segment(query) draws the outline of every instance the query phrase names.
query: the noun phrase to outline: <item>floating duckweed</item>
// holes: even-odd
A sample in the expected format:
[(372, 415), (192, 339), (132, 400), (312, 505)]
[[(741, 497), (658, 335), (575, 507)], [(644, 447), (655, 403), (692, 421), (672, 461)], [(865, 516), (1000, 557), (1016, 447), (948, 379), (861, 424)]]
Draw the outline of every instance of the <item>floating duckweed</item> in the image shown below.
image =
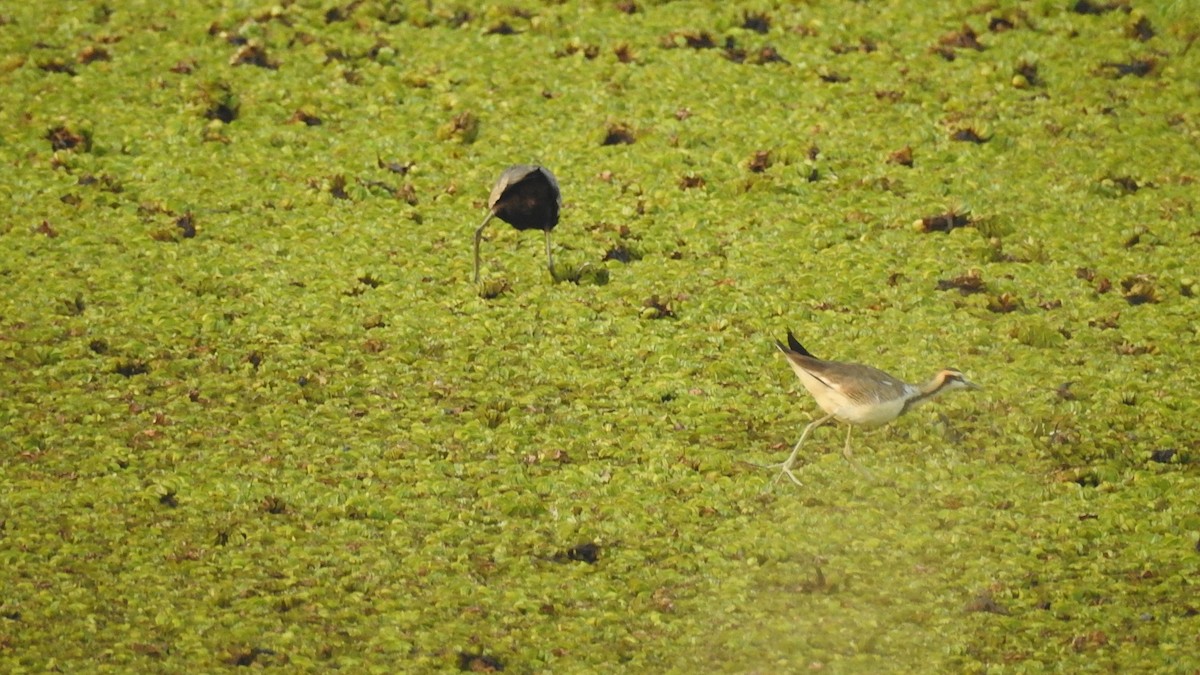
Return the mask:
[(1044, 349), (1060, 347), (1065, 341), (1063, 334), (1053, 326), (1043, 323), (1028, 322), (1022, 324), (1013, 330), (1012, 336), (1020, 343), (1027, 346)]

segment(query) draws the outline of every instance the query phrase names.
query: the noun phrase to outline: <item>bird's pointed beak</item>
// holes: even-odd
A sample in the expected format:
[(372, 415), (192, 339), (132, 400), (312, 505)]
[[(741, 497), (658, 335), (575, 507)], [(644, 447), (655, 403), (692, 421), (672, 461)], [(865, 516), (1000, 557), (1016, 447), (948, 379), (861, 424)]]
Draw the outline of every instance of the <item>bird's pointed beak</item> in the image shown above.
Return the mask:
[(982, 386), (969, 380), (963, 379), (963, 383), (966, 385), (967, 389), (974, 390), (982, 390), (983, 388)]

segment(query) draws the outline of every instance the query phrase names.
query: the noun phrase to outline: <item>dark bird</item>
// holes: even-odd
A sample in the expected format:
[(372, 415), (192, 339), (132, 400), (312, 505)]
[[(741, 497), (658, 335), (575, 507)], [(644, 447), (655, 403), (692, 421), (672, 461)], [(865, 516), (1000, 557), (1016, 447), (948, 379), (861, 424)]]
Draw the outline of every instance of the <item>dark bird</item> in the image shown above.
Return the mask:
[(480, 243), (484, 229), (493, 217), (498, 217), (518, 230), (542, 230), (545, 234), (547, 265), (552, 277), (554, 272), (551, 245), (551, 231), (558, 223), (561, 204), (561, 196), (558, 184), (553, 174), (547, 168), (537, 165), (513, 165), (504, 170), (494, 185), (488, 200), (489, 213), (483, 222), (476, 230), (474, 239), (475, 283), (479, 282), (480, 258)]
[(776, 340), (776, 345), (808, 391), (827, 414), (808, 425), (787, 460), (771, 467), (781, 469), (780, 477), (786, 475), (796, 484), (800, 484), (791, 470), (801, 445), (812, 430), (833, 418), (847, 422), (848, 430), (843, 455), (854, 465), (850, 449), (850, 434), (855, 424), (869, 428), (885, 425), (920, 404), (948, 391), (981, 388), (953, 369), (943, 369), (924, 385), (910, 384), (871, 366), (822, 360), (815, 357), (803, 347), (789, 330), (787, 346)]

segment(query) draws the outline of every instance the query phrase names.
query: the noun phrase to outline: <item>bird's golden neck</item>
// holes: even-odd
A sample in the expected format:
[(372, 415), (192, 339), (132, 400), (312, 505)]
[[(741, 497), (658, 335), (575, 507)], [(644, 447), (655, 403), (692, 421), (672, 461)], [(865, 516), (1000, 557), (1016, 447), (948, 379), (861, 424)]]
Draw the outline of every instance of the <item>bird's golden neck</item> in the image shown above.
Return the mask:
[(940, 372), (925, 384), (918, 388), (916, 392), (906, 400), (902, 412), (902, 414), (923, 403), (932, 399), (944, 391), (949, 381), (945, 372)]

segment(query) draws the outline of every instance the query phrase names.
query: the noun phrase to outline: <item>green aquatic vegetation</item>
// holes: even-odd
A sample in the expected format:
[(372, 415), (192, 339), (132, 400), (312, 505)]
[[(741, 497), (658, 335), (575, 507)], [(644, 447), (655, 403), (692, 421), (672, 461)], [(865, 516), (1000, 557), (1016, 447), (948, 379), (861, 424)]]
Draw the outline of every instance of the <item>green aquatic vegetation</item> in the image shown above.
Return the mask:
[[(1200, 27), (1187, 2), (815, 3), (599, 2), (260, 4), (133, 2), (0, 7), (0, 281), (0, 671), (206, 671), (235, 666), (377, 672), (504, 671), (938, 672), (1196, 670), (1194, 572), (1197, 542), (1195, 397), (1197, 120), (1191, 101)], [(772, 476), (751, 464), (780, 461), (817, 410), (772, 347), (789, 327), (820, 357), (872, 364), (915, 382), (948, 365), (986, 387), (918, 410), (886, 428), (854, 436), (869, 481), (845, 465), (836, 428), (816, 430), (796, 468), (805, 485), (764, 491)], [(530, 161), (551, 167), (564, 190), (553, 276), (544, 269), (542, 241), (502, 226), (489, 230), (483, 284), (472, 285), (471, 238), (499, 170)]]

